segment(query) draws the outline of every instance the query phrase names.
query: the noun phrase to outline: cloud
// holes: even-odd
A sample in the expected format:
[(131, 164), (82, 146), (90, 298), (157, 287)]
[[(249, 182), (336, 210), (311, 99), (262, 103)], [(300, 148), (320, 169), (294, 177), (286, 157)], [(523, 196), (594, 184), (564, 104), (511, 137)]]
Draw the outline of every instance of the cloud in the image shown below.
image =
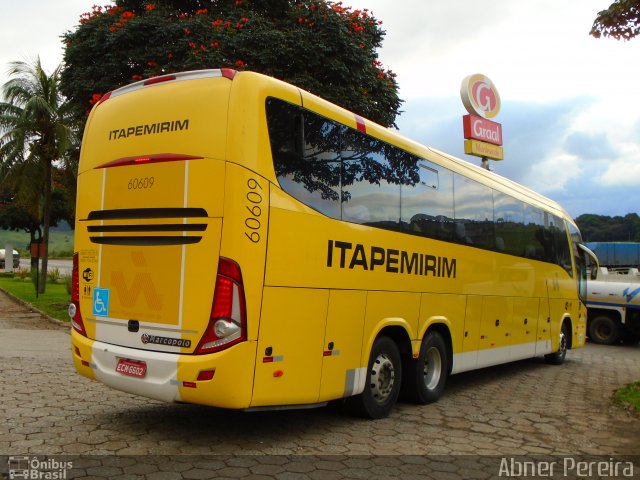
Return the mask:
[(607, 165), (606, 169), (599, 177), (600, 183), (606, 186), (627, 187), (633, 187), (637, 189), (640, 181), (640, 145), (636, 144), (631, 144), (622, 146), (619, 157)]
[[(617, 124), (609, 125), (600, 117), (591, 115), (597, 100), (585, 95), (548, 102), (506, 101), (498, 120), (503, 124), (505, 160), (491, 163), (495, 172), (549, 197), (561, 204), (575, 217), (586, 212), (607, 215), (623, 215), (637, 210), (640, 203), (640, 191), (637, 187), (640, 174), (640, 135), (621, 134)], [(459, 97), (426, 97), (408, 100), (403, 106), (404, 112), (397, 121), (401, 133), (423, 144), (434, 147), (478, 165), (481, 159), (465, 155), (463, 148), (462, 117), (465, 112)], [(640, 127), (640, 121), (628, 126), (628, 130), (637, 132)]]
[(581, 158), (589, 160), (612, 158), (618, 155), (618, 151), (613, 146), (610, 141), (606, 132), (595, 133), (579, 132), (575, 132), (568, 135), (565, 140), (565, 150)]
[[(46, 73), (50, 73), (61, 63), (63, 50), (61, 35), (75, 27), (78, 23), (80, 14), (90, 10), (93, 3), (82, 0), (58, 0), (54, 2), (47, 2), (40, 0), (24, 0), (17, 2), (6, 0), (0, 0), (0, 10), (3, 20), (0, 47), (0, 85), (5, 83), (8, 79), (6, 72), (8, 63), (14, 61), (27, 61), (39, 55)], [(14, 22), (10, 19), (19, 19)]]

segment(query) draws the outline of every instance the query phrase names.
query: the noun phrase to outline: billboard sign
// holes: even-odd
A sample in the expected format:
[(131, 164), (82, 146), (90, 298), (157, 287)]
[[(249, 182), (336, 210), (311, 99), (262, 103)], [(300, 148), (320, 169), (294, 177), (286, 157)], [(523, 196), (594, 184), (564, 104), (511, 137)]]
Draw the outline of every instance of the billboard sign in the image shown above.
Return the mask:
[(497, 145), (502, 145), (502, 124), (497, 123), (471, 114), (463, 116), (463, 123), (464, 139), (474, 139), (491, 143)]
[(464, 150), (466, 154), (489, 158), (495, 160), (502, 160), (504, 157), (503, 148), (497, 145), (472, 139), (468, 139), (464, 141)]
[(496, 88), (491, 80), (483, 74), (468, 75), (462, 82), (460, 91), (462, 100), (465, 107), (470, 114), (479, 116), (486, 119), (492, 119), (498, 115), (501, 106), (500, 97)]

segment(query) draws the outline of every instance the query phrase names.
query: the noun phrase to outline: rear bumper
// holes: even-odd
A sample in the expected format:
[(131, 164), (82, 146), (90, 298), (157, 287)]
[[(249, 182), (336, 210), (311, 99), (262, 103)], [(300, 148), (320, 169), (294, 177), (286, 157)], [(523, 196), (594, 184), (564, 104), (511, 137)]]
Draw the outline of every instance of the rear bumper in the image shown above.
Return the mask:
[[(88, 339), (72, 329), (72, 351), (74, 363), (78, 372), (84, 376), (97, 380), (114, 389), (167, 402), (187, 402), (225, 408), (241, 409), (249, 407), (252, 391), (255, 360), (255, 342), (243, 342), (224, 351), (208, 355), (186, 355), (142, 350), (118, 346)], [(142, 378), (132, 377), (117, 372), (116, 367), (120, 358), (145, 362), (147, 366), (146, 375)], [(203, 370), (216, 370), (212, 380), (197, 381), (198, 375)]]

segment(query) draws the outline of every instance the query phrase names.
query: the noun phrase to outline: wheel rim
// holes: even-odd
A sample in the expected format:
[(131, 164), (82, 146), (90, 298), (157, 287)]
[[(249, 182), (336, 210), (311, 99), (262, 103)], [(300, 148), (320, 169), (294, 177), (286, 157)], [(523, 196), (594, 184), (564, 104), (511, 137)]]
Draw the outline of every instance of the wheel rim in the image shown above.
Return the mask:
[(370, 384), (372, 396), (376, 402), (380, 404), (386, 402), (392, 393), (395, 382), (395, 369), (391, 358), (385, 353), (381, 353), (375, 360), (372, 366)]
[(435, 347), (430, 347), (426, 354), (423, 371), (425, 385), (428, 390), (432, 390), (436, 388), (441, 378), (442, 366), (442, 358), (439, 350)]
[(565, 329), (563, 328), (560, 334), (560, 336), (559, 355), (563, 357), (566, 355), (567, 349), (567, 336), (565, 332)]
[(610, 338), (612, 333), (611, 330), (610, 326), (608, 325), (604, 322), (600, 322), (600, 323), (596, 325), (595, 331), (596, 335), (599, 339), (601, 339), (605, 340)]

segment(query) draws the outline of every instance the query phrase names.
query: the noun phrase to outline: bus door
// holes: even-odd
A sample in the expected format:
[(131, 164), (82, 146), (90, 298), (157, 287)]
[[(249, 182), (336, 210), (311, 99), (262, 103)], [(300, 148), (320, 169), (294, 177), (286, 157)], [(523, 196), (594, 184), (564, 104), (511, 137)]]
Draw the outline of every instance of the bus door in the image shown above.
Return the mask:
[(513, 329), (511, 351), (511, 359), (515, 360), (534, 357), (536, 355), (537, 335), (537, 329), (539, 321), (539, 301), (535, 298), (514, 298), (513, 319)]
[(500, 363), (509, 362), (511, 353), (510, 346), (512, 342), (513, 322), (513, 298), (509, 297), (495, 296), (488, 296), (483, 298), (483, 308), (480, 329), (480, 336), (477, 367), (479, 368)]
[(536, 355), (541, 355), (551, 353), (552, 349), (552, 344), (551, 340), (552, 331), (551, 327), (553, 318), (552, 303), (551, 299), (553, 298), (555, 289), (557, 288), (553, 279), (547, 279), (546, 286), (547, 296), (540, 299), (540, 312), (538, 321), (536, 351)]

